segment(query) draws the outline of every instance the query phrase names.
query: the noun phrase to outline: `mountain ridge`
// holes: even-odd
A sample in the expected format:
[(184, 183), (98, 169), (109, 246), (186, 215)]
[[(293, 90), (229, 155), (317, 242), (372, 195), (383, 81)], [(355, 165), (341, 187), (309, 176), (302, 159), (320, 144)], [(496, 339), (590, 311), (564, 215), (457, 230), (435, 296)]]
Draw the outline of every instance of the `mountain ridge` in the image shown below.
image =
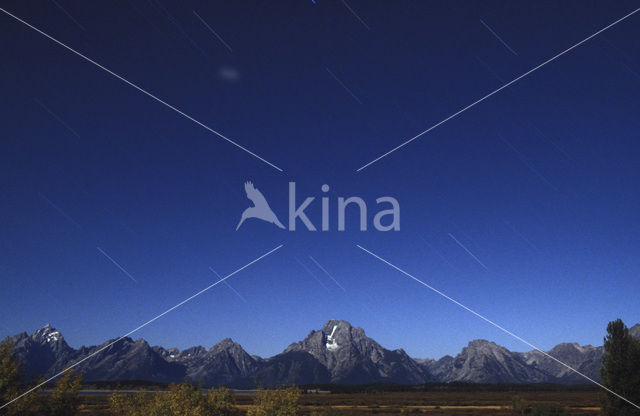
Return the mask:
[[(87, 381), (109, 381), (142, 380), (157, 382), (178, 382), (187, 378), (208, 386), (221, 385), (236, 387), (283, 384), (364, 384), (377, 383), (420, 384), (431, 382), (586, 384), (584, 378), (539, 351), (515, 352), (488, 340), (472, 340), (455, 356), (447, 355), (439, 359), (412, 358), (402, 349), (388, 350), (366, 335), (365, 330), (342, 320), (329, 320), (321, 329), (311, 331), (304, 339), (290, 344), (282, 353), (266, 358), (248, 354), (241, 345), (228, 338), (223, 339), (209, 348), (195, 346), (183, 350), (149, 345), (145, 340), (126, 337), (111, 345), (115, 339), (93, 346), (85, 346), (75, 349), (67, 344), (61, 332), (48, 324), (29, 335), (24, 332), (11, 337), (16, 352), (22, 360), (28, 378), (51, 377), (74, 363)], [(547, 353), (593, 379), (598, 381), (604, 347), (565, 342), (555, 346)], [(640, 340), (640, 323), (628, 329), (631, 335)]]

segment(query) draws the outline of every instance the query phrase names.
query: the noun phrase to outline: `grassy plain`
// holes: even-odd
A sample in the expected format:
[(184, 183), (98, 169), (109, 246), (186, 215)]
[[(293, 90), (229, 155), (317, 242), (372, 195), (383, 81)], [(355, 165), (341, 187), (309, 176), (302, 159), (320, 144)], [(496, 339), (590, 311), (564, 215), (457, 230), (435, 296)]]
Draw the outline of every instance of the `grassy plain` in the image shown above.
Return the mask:
[[(310, 415), (315, 412), (321, 412), (333, 408), (335, 414), (350, 416), (378, 415), (382, 416), (401, 415), (465, 416), (503, 416), (516, 414), (512, 411), (513, 398), (517, 396), (522, 400), (533, 405), (543, 403), (555, 403), (567, 407), (573, 416), (593, 416), (599, 414), (598, 391), (571, 391), (491, 392), (483, 391), (477, 392), (467, 391), (465, 392), (391, 392), (332, 394), (325, 393), (317, 394), (303, 394), (300, 401), (301, 407), (301, 415)], [(108, 407), (109, 392), (82, 395), (82, 415), (101, 416), (109, 416)], [(244, 413), (253, 403), (253, 393), (240, 393), (235, 395), (238, 406)]]

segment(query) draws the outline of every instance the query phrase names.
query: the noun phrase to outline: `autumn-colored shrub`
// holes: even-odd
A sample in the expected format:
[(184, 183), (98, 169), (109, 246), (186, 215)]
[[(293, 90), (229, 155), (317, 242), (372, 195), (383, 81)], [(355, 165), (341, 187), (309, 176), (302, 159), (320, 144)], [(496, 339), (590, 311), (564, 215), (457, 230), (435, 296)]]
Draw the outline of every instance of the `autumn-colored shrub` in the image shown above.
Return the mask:
[(114, 393), (110, 399), (110, 409), (114, 416), (235, 416), (239, 414), (235, 406), (235, 401), (233, 396), (225, 387), (218, 390), (213, 389), (204, 394), (198, 386), (186, 382), (179, 384), (171, 384), (168, 392), (157, 392), (153, 393), (143, 392), (131, 394)]
[(254, 406), (248, 410), (247, 416), (297, 416), (299, 413), (299, 401), (301, 393), (299, 389), (294, 387), (281, 387), (274, 389), (270, 389), (260, 388), (254, 400)]

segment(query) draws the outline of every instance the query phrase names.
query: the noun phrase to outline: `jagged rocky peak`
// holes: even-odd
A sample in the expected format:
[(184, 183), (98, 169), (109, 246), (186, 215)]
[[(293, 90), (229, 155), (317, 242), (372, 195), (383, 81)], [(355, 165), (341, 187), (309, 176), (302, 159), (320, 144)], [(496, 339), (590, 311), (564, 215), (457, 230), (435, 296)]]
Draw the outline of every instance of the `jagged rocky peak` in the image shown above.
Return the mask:
[(366, 337), (364, 332), (361, 328), (353, 327), (349, 322), (342, 320), (328, 320), (320, 330), (313, 330), (301, 341), (292, 344), (284, 351), (305, 351), (316, 357), (325, 365), (333, 361), (335, 355), (341, 353), (343, 349), (351, 350), (356, 349), (360, 346), (374, 342)]
[(461, 354), (476, 355), (494, 355), (502, 353), (507, 351), (505, 348), (498, 345), (493, 342), (487, 340), (481, 339), (477, 339), (469, 342), (467, 346), (463, 348)]
[(482, 339), (477, 339), (469, 342), (467, 346), (463, 348), (460, 354), (455, 357), (455, 362), (459, 364), (460, 362), (464, 361), (480, 359), (503, 359), (503, 356), (512, 354), (509, 350), (490, 341)]
[(48, 323), (43, 327), (34, 332), (31, 337), (34, 341), (41, 343), (55, 343), (62, 340), (63, 342), (64, 338), (60, 332)]
[(561, 343), (552, 348), (553, 349), (548, 352), (552, 353), (563, 354), (569, 354), (577, 352), (582, 353), (589, 349), (593, 349), (594, 347), (590, 345), (581, 346), (580, 344), (573, 342), (575, 343)]
[(467, 348), (474, 349), (486, 349), (499, 348), (499, 346), (493, 342), (487, 340), (481, 339), (477, 339), (470, 341), (467, 346)]
[(74, 351), (66, 342), (60, 332), (49, 324), (29, 335), (24, 333), (12, 337), (13, 347), (17, 354), (21, 357), (26, 374), (30, 379), (44, 374), (52, 368), (57, 366), (58, 361), (63, 362), (70, 359)]
[(333, 329), (334, 325), (341, 329), (346, 329), (348, 330), (354, 327), (347, 321), (341, 320), (332, 320), (334, 319), (327, 321), (322, 328), (323, 333), (330, 333)]
[(343, 320), (329, 320), (324, 325), (321, 330), (324, 334), (329, 335), (336, 327), (336, 333), (340, 332), (344, 334), (349, 334), (353, 336), (365, 336), (365, 331), (361, 328), (352, 326), (350, 322)]
[[(195, 346), (182, 350), (175, 348), (171, 348), (167, 350), (164, 350), (160, 347), (157, 348), (158, 352), (166, 359), (170, 361), (184, 361), (198, 358), (203, 356), (207, 354), (207, 350), (201, 346)], [(153, 348), (156, 349), (156, 347)]]
[(391, 382), (420, 383), (425, 381), (424, 373), (414, 361), (401, 350), (391, 351), (387, 350), (378, 344), (375, 340), (368, 338), (362, 328), (352, 326), (349, 322), (341, 320), (330, 320), (319, 330), (311, 331), (304, 340), (292, 344), (285, 350), (285, 354), (293, 352), (306, 352), (312, 356), (329, 371), (332, 382), (344, 383)]
[[(322, 327), (321, 332), (324, 337), (324, 347), (330, 351), (336, 351), (342, 346), (347, 345), (367, 339), (365, 332), (362, 328), (352, 326), (349, 322), (342, 320), (330, 320)], [(314, 334), (314, 330), (310, 336)]]
[(215, 344), (209, 351), (211, 353), (228, 352), (234, 354), (246, 354), (246, 353), (241, 345), (235, 342), (231, 338), (227, 338)]
[(160, 346), (153, 346), (152, 349), (154, 351), (160, 355), (164, 358), (168, 360), (170, 360), (174, 358), (180, 354), (181, 352), (179, 349), (174, 347), (166, 349)]
[(220, 349), (225, 349), (234, 348), (240, 346), (240, 345), (236, 343), (230, 338), (226, 338), (216, 344), (212, 347), (211, 346), (211, 350)]
[(635, 338), (640, 340), (640, 324), (637, 324), (630, 328), (629, 329), (629, 333)]

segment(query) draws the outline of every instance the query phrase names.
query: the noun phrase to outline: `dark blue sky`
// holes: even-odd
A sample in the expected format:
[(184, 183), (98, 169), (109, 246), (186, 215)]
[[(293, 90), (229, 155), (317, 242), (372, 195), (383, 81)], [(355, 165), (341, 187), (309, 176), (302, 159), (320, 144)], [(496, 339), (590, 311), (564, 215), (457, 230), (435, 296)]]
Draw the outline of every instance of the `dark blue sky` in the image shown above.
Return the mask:
[[(273, 355), (330, 319), (347, 319), (388, 348), (404, 347), (414, 357), (435, 357), (456, 353), (472, 338), (488, 338), (517, 351), (530, 349), (356, 248), (360, 244), (544, 349), (563, 341), (600, 344), (607, 322), (621, 316), (629, 325), (639, 322), (640, 140), (640, 14), (635, 15), (364, 170), (356, 169), (467, 105), (637, 8), (638, 1), (615, 2), (383, 2), (347, 1), (360, 20), (341, 1), (243, 2), (167, 1), (81, 2), (43, 0), (35, 2), (2, 1), (0, 6), (248, 148), (285, 171), (277, 171), (0, 12), (1, 127), (0, 166), (0, 334), (32, 331), (51, 321), (75, 347), (117, 337), (217, 280), (209, 266), (224, 276), (282, 243), (285, 247), (228, 280), (240, 296), (221, 284), (136, 334), (162, 346), (209, 345), (230, 336), (253, 354)], [(253, 219), (233, 231), (248, 204), (242, 184), (251, 179), (286, 224), (288, 181), (296, 181), (298, 195), (322, 197), (321, 184), (330, 184), (332, 232), (286, 231)], [(375, 214), (375, 198), (390, 194), (401, 203), (401, 232), (359, 232), (353, 210), (345, 232), (335, 231), (337, 197), (362, 196)], [(307, 212), (317, 226), (320, 222), (320, 201), (315, 201)], [(308, 256), (318, 261), (345, 289), (338, 287)], [(131, 278), (105, 257), (104, 252), (124, 268)]]

